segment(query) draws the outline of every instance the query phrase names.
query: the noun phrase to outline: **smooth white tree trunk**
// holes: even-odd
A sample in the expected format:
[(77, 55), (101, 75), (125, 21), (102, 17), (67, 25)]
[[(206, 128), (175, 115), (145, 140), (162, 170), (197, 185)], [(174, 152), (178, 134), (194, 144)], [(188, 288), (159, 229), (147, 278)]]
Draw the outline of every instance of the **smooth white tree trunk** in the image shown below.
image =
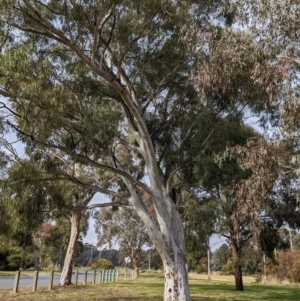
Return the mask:
[(152, 226), (149, 227), (149, 232), (151, 240), (156, 247), (163, 261), (165, 281), (164, 286), (164, 301), (191, 301), (188, 280), (188, 273), (186, 268), (184, 232), (182, 221), (174, 203), (167, 195), (164, 200), (165, 204), (169, 204), (164, 212), (165, 215), (157, 213), (157, 219), (159, 223), (159, 229)]
[(161, 256), (163, 260), (165, 278), (164, 291), (164, 301), (191, 301), (188, 282), (188, 276), (186, 268), (184, 254), (172, 240), (168, 240), (170, 241), (166, 244)]
[(81, 211), (79, 210), (74, 209), (72, 210), (71, 221), (71, 233), (69, 243), (64, 262), (63, 270), (62, 271), (59, 285), (69, 285), (71, 284), (72, 272), (73, 263), (75, 255), (76, 247), (80, 232), (80, 227)]

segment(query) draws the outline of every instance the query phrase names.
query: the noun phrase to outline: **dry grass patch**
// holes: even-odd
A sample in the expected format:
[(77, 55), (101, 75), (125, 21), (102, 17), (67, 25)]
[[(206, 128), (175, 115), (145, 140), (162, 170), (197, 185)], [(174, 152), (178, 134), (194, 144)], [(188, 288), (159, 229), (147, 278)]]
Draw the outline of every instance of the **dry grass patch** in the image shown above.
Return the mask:
[[(211, 277), (211, 281), (216, 282), (233, 283), (235, 282), (233, 274), (232, 276), (220, 275), (216, 274), (212, 274)], [(207, 275), (194, 273), (192, 272), (193, 273), (189, 273), (189, 277), (190, 283), (193, 283), (195, 281), (208, 281), (208, 277)], [(254, 276), (243, 276), (243, 283), (246, 284), (251, 284), (256, 283), (256, 280)]]

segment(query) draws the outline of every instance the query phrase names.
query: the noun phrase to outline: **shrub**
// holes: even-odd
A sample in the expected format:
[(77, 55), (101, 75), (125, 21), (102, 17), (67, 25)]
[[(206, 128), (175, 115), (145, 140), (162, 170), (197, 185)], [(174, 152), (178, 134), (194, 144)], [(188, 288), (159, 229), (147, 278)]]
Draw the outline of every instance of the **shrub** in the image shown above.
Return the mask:
[(232, 275), (234, 274), (233, 263), (232, 258), (230, 258), (226, 261), (228, 262), (223, 266), (221, 270), (222, 274), (227, 275)]
[(291, 278), (290, 272), (292, 268), (294, 260), (294, 252), (288, 251), (281, 251), (279, 252), (278, 253), (278, 264), (275, 268), (276, 275), (279, 280), (282, 281), (286, 279), (290, 280), (291, 281), (292, 276)]
[(294, 258), (292, 267), (289, 274), (293, 282), (299, 283), (300, 281), (300, 254), (299, 252), (295, 252), (294, 254)]
[(106, 259), (102, 258), (98, 260), (97, 263), (95, 267), (96, 269), (100, 269), (105, 270), (114, 269), (114, 267), (112, 263), (110, 263), (112, 262)]
[(199, 273), (203, 273), (207, 272), (207, 266), (203, 263), (200, 262), (196, 267), (195, 270), (195, 272), (201, 274)]
[(8, 261), (7, 269), (10, 270), (18, 270), (21, 266), (21, 264), (22, 260), (20, 255), (11, 255), (7, 257), (7, 263)]

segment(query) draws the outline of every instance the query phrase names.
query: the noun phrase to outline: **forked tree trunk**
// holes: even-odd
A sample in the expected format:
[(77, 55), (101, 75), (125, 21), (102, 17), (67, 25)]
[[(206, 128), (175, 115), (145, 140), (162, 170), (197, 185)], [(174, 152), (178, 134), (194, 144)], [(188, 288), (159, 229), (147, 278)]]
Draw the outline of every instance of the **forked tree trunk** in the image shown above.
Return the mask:
[(242, 291), (244, 290), (243, 285), (242, 273), (241, 260), (241, 251), (237, 244), (236, 239), (232, 238), (231, 239), (231, 243), (233, 259), (233, 263), (235, 282), (236, 290), (238, 291)]
[(72, 211), (71, 220), (71, 233), (69, 243), (64, 262), (63, 270), (62, 271), (59, 285), (69, 285), (71, 284), (72, 272), (73, 263), (75, 255), (76, 247), (80, 232), (80, 224), (81, 214), (82, 214), (80, 210), (73, 209)]

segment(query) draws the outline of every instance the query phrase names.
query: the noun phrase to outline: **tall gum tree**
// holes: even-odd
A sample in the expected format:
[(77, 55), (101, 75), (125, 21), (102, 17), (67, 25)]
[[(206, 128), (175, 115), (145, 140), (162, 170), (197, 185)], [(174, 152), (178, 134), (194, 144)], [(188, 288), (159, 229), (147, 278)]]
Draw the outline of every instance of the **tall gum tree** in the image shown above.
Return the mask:
[[(191, 20), (196, 24), (206, 24), (208, 15), (217, 8), (220, 1), (137, 1), (92, 1), (36, 1), (24, 0), (15, 3), (3, 2), (1, 8), (1, 23), (8, 42), (4, 52), (11, 54), (10, 61), (18, 60), (13, 49), (23, 49), (23, 55), (28, 63), (22, 75), (19, 71), (23, 60), (14, 68), (17, 75), (24, 86), (10, 80), (7, 71), (11, 66), (3, 67), (2, 95), (7, 96), (7, 90), (16, 91), (9, 99), (14, 102), (15, 121), (6, 120), (22, 136), (32, 141), (34, 145), (50, 149), (96, 169), (118, 176), (126, 186), (128, 194), (124, 196), (113, 191), (101, 189), (103, 192), (129, 202), (145, 224), (150, 238), (160, 254), (164, 267), (165, 281), (164, 300), (190, 300), (187, 273), (185, 266), (183, 225), (177, 209), (178, 198), (172, 189), (172, 179), (178, 168), (169, 169), (166, 163), (165, 153), (168, 148), (179, 149), (190, 131), (185, 132), (178, 126), (189, 116), (189, 112), (196, 111), (195, 101), (197, 94), (189, 84), (188, 76), (195, 60), (184, 47), (181, 28)], [(78, 98), (74, 92), (71, 97), (59, 92), (66, 82), (73, 82), (73, 91), (77, 83), (80, 63), (86, 66), (85, 77), (90, 84), (93, 80), (103, 87), (98, 92), (101, 99), (97, 104), (92, 97)], [(99, 133), (102, 129), (97, 127), (105, 111), (101, 111), (103, 99), (122, 107), (123, 114), (118, 121), (119, 129), (111, 132), (108, 139), (103, 142)], [(77, 101), (81, 105), (92, 102), (96, 108), (90, 112), (94, 118), (89, 119), (74, 112), (62, 111)], [(147, 210), (137, 189), (143, 190), (151, 198), (156, 214), (155, 220)], [(122, 164), (121, 150), (129, 152), (132, 157), (132, 165)], [(47, 134), (37, 131), (43, 122), (37, 117), (43, 115), (45, 125), (54, 126)], [(164, 147), (157, 147), (156, 140), (168, 133)], [(58, 131), (66, 131), (66, 139), (60, 143), (56, 138)], [(132, 170), (131, 165), (136, 167), (144, 177), (138, 176)], [(56, 68), (46, 75), (44, 68), (51, 66)], [(43, 104), (48, 106), (55, 103), (51, 110), (43, 110)], [(102, 156), (94, 155), (100, 151)], [(42, 98), (43, 91), (48, 92)]]

